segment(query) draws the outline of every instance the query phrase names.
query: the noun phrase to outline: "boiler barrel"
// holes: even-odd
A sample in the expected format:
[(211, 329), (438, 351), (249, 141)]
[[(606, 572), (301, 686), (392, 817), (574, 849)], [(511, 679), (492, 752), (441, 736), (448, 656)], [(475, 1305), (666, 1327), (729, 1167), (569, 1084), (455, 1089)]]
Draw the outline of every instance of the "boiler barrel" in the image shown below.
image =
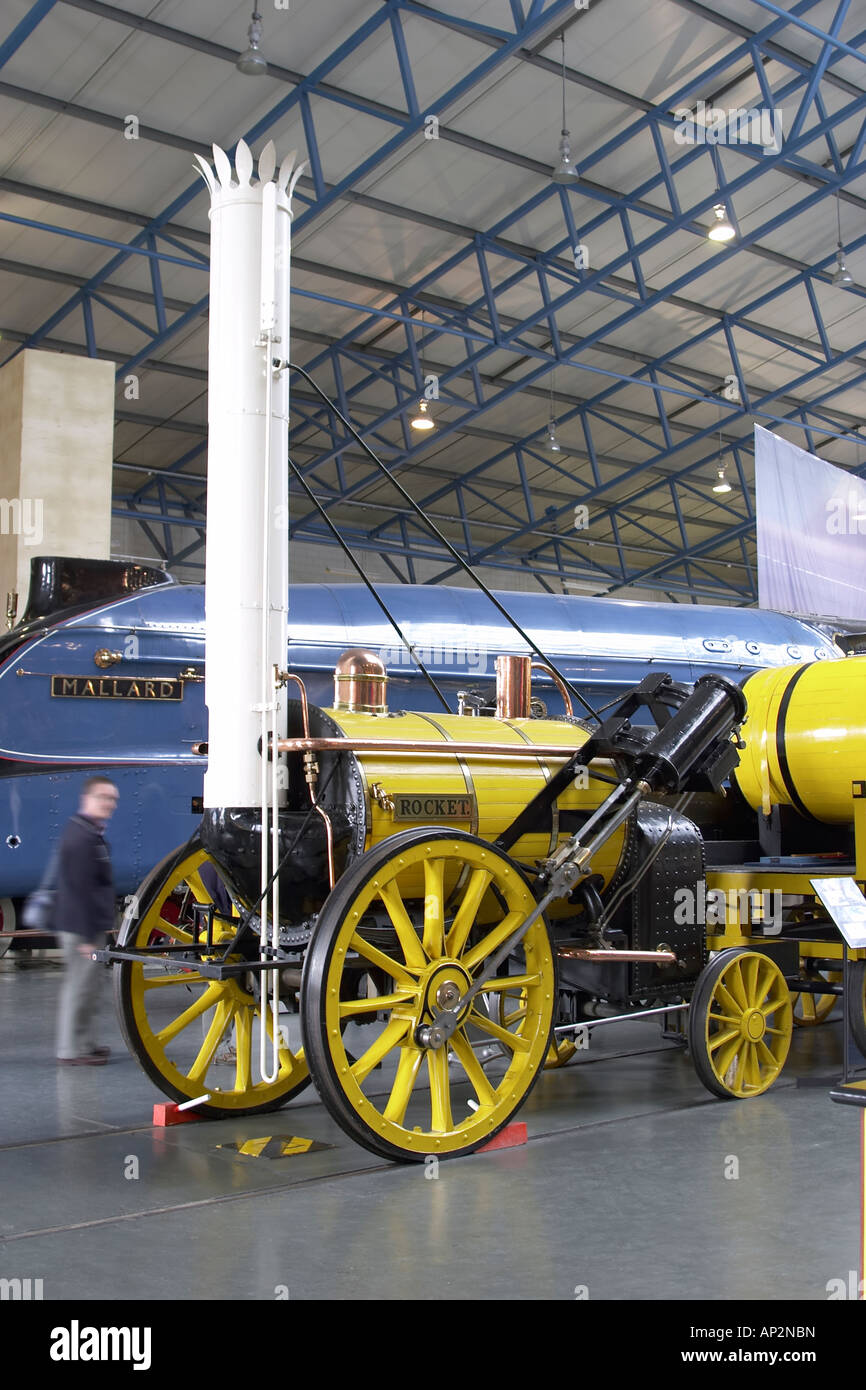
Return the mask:
[(752, 808), (768, 814), (772, 805), (792, 806), (804, 815), (826, 823), (847, 823), (853, 820), (852, 781), (866, 778), (866, 657), (851, 657), (839, 662), (823, 662), (764, 670), (750, 677), (744, 685), (749, 713), (741, 734), (746, 745), (734, 778)]
[[(502, 720), (416, 712), (379, 716), (336, 709), (324, 712), (347, 740), (371, 738), (394, 740), (393, 753), (358, 751), (354, 756), (364, 790), (365, 848), (369, 848), (401, 830), (414, 825), (451, 825), (493, 841), (504, 831), (572, 752), (582, 746), (590, 735), (581, 725), (538, 719)], [(611, 790), (609, 782), (590, 777), (586, 786), (574, 783), (563, 792), (539, 832), (523, 836), (510, 851), (517, 860), (530, 866), (554, 852), (578, 826), (566, 813), (589, 816)], [(597, 855), (592, 867), (608, 886), (627, 855), (629, 827), (621, 827)], [(497, 755), (479, 755), (469, 751), (440, 756), (418, 754), (416, 745), (426, 743), (471, 743), (497, 748)], [(528, 746), (562, 746), (561, 759), (548, 756), (509, 757), (510, 750)], [(610, 777), (610, 766), (601, 763), (598, 769)]]

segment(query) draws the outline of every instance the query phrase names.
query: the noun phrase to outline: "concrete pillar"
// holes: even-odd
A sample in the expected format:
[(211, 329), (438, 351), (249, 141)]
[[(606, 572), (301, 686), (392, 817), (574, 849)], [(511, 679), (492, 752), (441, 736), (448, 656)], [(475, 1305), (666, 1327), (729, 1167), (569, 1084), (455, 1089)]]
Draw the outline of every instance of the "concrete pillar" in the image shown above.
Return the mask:
[(6, 593), (11, 590), (19, 592), (18, 611), (22, 611), (28, 589), (31, 558), (38, 554), (110, 559), (115, 368), (112, 362), (29, 349), (22, 351), (0, 369), (0, 604), (5, 614)]

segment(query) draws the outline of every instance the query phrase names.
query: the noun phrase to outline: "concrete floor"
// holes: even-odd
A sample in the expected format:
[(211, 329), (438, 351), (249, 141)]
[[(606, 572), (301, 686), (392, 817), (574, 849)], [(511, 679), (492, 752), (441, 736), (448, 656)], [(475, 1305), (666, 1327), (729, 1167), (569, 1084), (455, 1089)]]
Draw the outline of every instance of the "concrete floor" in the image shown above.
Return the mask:
[[(329, 1119), (312, 1088), (272, 1116), (154, 1129), (149, 1120), (159, 1095), (123, 1047), (106, 990), (104, 1039), (114, 1054), (105, 1068), (58, 1069), (54, 1063), (54, 1025), (60, 970), (49, 958), (22, 967), (10, 956), (0, 962), (0, 1278), (43, 1278), (45, 1299), (392, 1299), (827, 1300), (827, 1283), (858, 1268), (859, 1202), (859, 1110), (831, 1103), (826, 1092), (841, 1070), (842, 1022), (796, 1032), (786, 1071), (771, 1093), (749, 1102), (717, 1102), (703, 1089), (682, 1049), (660, 1038), (658, 1023), (649, 1020), (595, 1030), (591, 1048), (564, 1070), (545, 1073), (520, 1115), (530, 1128), (528, 1146), (441, 1163), (434, 1179), (421, 1166), (390, 1166), (353, 1144)], [(249, 1158), (216, 1145), (268, 1135), (302, 1135), (333, 1146), (298, 1158)]]

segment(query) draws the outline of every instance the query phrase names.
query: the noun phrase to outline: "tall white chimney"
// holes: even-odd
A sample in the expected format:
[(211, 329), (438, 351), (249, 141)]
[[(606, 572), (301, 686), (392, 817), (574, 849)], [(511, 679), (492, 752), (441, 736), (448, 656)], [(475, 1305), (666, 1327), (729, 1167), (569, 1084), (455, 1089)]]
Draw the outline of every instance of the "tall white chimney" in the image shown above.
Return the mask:
[(275, 180), (275, 147), (269, 141), (258, 159), (258, 182), (252, 182), (253, 158), (243, 140), (236, 147), (234, 171), (226, 152), (214, 145), (214, 167), (197, 156), (211, 193), (206, 608), (206, 700), (209, 716), (209, 762), (204, 781), (204, 808), (253, 807), (262, 803), (262, 762), (258, 747), (263, 728), (263, 703), (269, 730), (285, 735), (285, 692), (273, 697), (272, 672), (286, 663), (288, 583), (288, 372), (273, 370), (272, 360), (288, 358), (291, 223), (294, 153), (283, 163)]

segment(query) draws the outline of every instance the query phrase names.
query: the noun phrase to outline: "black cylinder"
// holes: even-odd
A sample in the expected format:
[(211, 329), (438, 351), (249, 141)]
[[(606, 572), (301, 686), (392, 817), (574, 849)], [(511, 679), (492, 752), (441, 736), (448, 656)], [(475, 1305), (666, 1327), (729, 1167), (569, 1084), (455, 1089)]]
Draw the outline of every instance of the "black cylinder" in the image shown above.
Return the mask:
[(653, 790), (677, 791), (689, 773), (717, 740), (727, 739), (745, 718), (747, 707), (743, 689), (721, 676), (708, 674), (699, 678), (692, 692), (679, 709), (649, 743), (636, 762), (633, 776), (647, 782)]

